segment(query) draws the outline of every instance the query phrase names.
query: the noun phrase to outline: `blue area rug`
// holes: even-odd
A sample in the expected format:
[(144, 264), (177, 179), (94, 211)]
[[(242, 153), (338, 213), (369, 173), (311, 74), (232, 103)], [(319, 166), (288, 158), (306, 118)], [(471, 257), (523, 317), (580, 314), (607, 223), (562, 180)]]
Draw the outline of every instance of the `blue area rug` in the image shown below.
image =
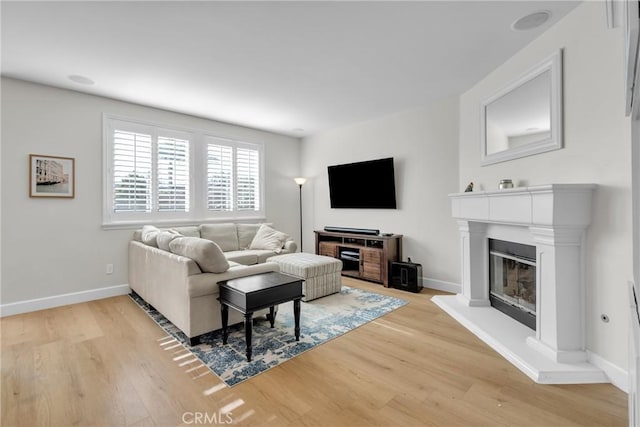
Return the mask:
[(245, 354), (245, 341), (244, 324), (230, 326), (227, 346), (222, 344), (222, 331), (216, 331), (202, 335), (200, 345), (190, 347), (186, 336), (167, 319), (150, 306), (135, 293), (130, 294), (134, 301), (169, 334), (178, 340), (230, 387), (280, 364), (314, 347), (339, 336), (398, 308), (405, 305), (407, 301), (374, 293), (359, 289), (343, 286), (341, 292), (306, 303), (301, 302), (301, 332), (300, 341), (295, 341), (292, 302), (280, 305), (276, 316), (275, 327), (271, 329), (269, 322), (263, 317), (254, 318), (252, 343), (253, 347), (252, 362), (247, 362)]

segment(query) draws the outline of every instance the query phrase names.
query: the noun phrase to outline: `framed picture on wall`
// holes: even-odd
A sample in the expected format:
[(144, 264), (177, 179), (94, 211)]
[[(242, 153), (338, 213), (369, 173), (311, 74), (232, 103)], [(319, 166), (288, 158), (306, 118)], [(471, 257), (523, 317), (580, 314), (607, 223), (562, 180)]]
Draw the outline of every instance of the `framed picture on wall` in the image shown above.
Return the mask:
[(30, 154), (29, 159), (30, 166), (29, 171), (29, 177), (30, 197), (59, 198), (75, 198), (75, 158), (42, 155)]

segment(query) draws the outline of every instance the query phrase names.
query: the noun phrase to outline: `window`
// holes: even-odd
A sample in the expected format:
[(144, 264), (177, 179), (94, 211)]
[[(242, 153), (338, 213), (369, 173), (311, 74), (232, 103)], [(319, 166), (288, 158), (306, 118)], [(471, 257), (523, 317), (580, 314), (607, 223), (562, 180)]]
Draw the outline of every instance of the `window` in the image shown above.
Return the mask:
[(207, 209), (210, 211), (233, 211), (233, 150), (231, 146), (212, 143), (207, 144), (207, 145), (207, 170), (208, 174), (207, 185)]
[(259, 210), (260, 205), (259, 194), (260, 181), (259, 176), (259, 155), (258, 151), (247, 148), (238, 148), (236, 157), (237, 161), (236, 169), (237, 173), (237, 209), (240, 211), (254, 211)]
[(104, 225), (116, 227), (149, 223), (193, 223), (220, 218), (231, 219), (264, 217), (263, 200), (263, 186), (262, 145), (208, 135), (202, 131), (173, 129), (118, 119), (105, 115), (105, 191)]
[(209, 137), (207, 141), (207, 207), (209, 211), (214, 212), (234, 211), (240, 213), (260, 212), (261, 202), (260, 153), (260, 146), (219, 138)]
[(113, 212), (151, 212), (151, 174), (152, 168), (151, 135), (147, 134), (132, 132), (116, 129), (113, 136), (113, 185), (114, 189), (113, 196)]
[(189, 186), (190, 182), (189, 167), (189, 141), (184, 139), (160, 137), (158, 139), (157, 157), (158, 197), (158, 210), (168, 212), (189, 212)]

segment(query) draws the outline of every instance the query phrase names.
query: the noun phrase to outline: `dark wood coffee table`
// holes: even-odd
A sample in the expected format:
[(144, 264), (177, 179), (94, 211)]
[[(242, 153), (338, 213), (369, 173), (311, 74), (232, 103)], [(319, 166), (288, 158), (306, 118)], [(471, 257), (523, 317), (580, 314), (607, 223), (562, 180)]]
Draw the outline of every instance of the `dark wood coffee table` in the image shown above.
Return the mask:
[(277, 272), (268, 272), (219, 282), (219, 299), (221, 307), (223, 338), (223, 344), (227, 344), (228, 334), (228, 307), (232, 307), (244, 314), (245, 320), (246, 352), (247, 360), (251, 362), (252, 350), (252, 317), (254, 312), (266, 308), (271, 309), (268, 318), (273, 329), (276, 315), (274, 306), (293, 300), (295, 325), (294, 329), (296, 341), (299, 341), (300, 331), (300, 301), (303, 296), (302, 289), (303, 279), (293, 276)]

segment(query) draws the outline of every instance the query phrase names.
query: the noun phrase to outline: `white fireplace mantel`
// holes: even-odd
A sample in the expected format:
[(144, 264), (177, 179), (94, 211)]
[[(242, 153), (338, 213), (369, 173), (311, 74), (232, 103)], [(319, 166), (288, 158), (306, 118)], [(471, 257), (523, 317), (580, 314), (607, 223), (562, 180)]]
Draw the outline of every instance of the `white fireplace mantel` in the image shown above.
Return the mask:
[(457, 219), (484, 223), (494, 223), (558, 228), (559, 227), (587, 227), (591, 220), (591, 193), (597, 186), (593, 184), (551, 184), (532, 187), (519, 187), (506, 190), (457, 193), (449, 195), (452, 205), (452, 216)]
[[(585, 294), (583, 257), (585, 232), (591, 220), (591, 199), (595, 184), (552, 184), (502, 190), (450, 194), (452, 216), (458, 220), (460, 235), (462, 282), (462, 293), (455, 296), (434, 296), (433, 301), (533, 379), (541, 383), (567, 383), (608, 382), (605, 373), (588, 363), (585, 345)], [(536, 246), (537, 271), (536, 276), (536, 332), (490, 306), (489, 297), (489, 266), (488, 241), (492, 238)]]

